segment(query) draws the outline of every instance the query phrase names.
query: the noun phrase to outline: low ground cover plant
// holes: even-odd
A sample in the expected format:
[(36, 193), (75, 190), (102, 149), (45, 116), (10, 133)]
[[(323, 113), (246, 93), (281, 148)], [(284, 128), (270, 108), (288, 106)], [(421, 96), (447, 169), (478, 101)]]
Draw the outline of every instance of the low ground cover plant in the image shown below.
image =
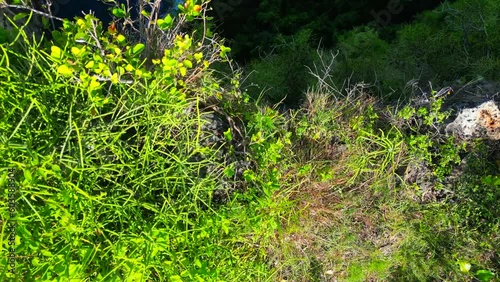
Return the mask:
[[(258, 280), (270, 274), (262, 259), (262, 251), (254, 246), (269, 234), (266, 204), (271, 200), (274, 185), (262, 190), (257, 184), (268, 182), (252, 176), (267, 170), (269, 154), (279, 159), (280, 141), (271, 141), (274, 115), (257, 112), (251, 116), (243, 115), (239, 108), (250, 109), (236, 86), (237, 77), (223, 89), (210, 69), (210, 64), (227, 61), (228, 49), (213, 37), (197, 37), (197, 32), (171, 35), (178, 22), (203, 19), (199, 7), (205, 3), (190, 3), (183, 8), (184, 17), (157, 22), (155, 33), (166, 45), (159, 50), (117, 30), (104, 27), (91, 15), (64, 23), (64, 30), (54, 33), (50, 42), (33, 38), (19, 25), (9, 32), (13, 39), (1, 45), (1, 121), (2, 189), (2, 251), (14, 256), (12, 263), (7, 256), (2, 256), (1, 279), (48, 281), (171, 281)], [(14, 199), (15, 207), (9, 212), (8, 198)], [(252, 159), (259, 165), (250, 171)], [(13, 188), (7, 192), (8, 181)], [(7, 240), (13, 234), (14, 241)]]
[[(443, 126), (452, 113), (442, 109), (447, 92), (430, 89), (423, 104), (410, 97), (405, 103), (389, 103), (377, 97), (366, 84), (346, 84), (340, 89), (331, 73), (337, 58), (333, 53), (297, 54), (311, 59), (303, 70), (316, 80), (304, 95), (303, 104), (286, 112), (277, 103), (288, 90), (275, 92), (275, 99), (262, 100), (243, 92), (241, 71), (234, 67), (229, 57), (230, 48), (210, 30), (210, 19), (205, 16), (206, 2), (188, 2), (176, 17), (155, 18), (154, 10), (144, 14), (138, 29), (123, 29), (127, 22), (127, 7), (117, 6), (113, 12), (118, 24), (105, 27), (91, 15), (62, 23), (64, 28), (52, 34), (51, 40), (26, 32), (26, 26), (11, 20), (12, 29), (4, 30), (0, 50), (0, 250), (0, 281), (469, 281), (498, 279), (499, 261), (498, 165), (491, 145), (481, 140), (466, 142), (443, 134)], [(351, 40), (375, 40), (375, 32), (367, 30)], [(370, 65), (379, 64), (378, 54), (389, 48), (381, 42)], [(345, 44), (344, 49), (354, 54), (359, 50)], [(19, 15), (17, 20), (28, 20), (34, 14)], [(305, 41), (295, 46), (304, 52)]]

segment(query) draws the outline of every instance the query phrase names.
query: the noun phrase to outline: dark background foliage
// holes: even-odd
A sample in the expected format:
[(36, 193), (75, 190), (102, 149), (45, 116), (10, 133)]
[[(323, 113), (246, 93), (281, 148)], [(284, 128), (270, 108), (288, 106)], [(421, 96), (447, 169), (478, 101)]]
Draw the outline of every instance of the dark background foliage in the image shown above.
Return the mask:
[(376, 15), (383, 17), (382, 12), (392, 6), (401, 12), (391, 15), (389, 26), (411, 21), (415, 15), (425, 10), (432, 9), (444, 1), (440, 0), (426, 0), (420, 1), (406, 0), (346, 1), (338, 0), (334, 1), (324, 0), (320, 1), (276, 0), (263, 0), (259, 1), (247, 0), (217, 0), (212, 3), (215, 8), (214, 15), (219, 24), (219, 29), (225, 38), (231, 39), (235, 58), (241, 61), (247, 61), (258, 56), (259, 47), (271, 45), (278, 34), (291, 35), (302, 29), (311, 29), (316, 40), (315, 45), (320, 41), (324, 47), (332, 47), (339, 33), (349, 30), (356, 26), (376, 21)]

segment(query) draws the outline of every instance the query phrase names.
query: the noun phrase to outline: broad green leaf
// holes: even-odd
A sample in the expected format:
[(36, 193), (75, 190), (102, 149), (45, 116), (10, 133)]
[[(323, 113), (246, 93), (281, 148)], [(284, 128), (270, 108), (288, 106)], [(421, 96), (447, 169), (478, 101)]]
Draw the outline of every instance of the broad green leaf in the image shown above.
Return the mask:
[(81, 57), (85, 52), (85, 48), (83, 47), (81, 48), (73, 47), (71, 48), (71, 52), (74, 56), (79, 57)]
[(133, 55), (137, 55), (141, 53), (145, 48), (145, 45), (141, 43), (137, 44), (132, 48), (132, 53)]
[(55, 164), (52, 165), (52, 169), (56, 174), (60, 174), (61, 173), (61, 169), (59, 165)]
[(86, 24), (85, 20), (81, 19), (83, 18), (78, 18), (76, 22), (76, 24), (82, 28), (84, 28)]
[(245, 170), (243, 174), (246, 181), (249, 182), (254, 181), (256, 178), (254, 172), (250, 170)]
[(232, 137), (231, 129), (229, 127), (224, 133), (224, 135), (227, 141), (230, 142), (231, 142), (233, 138)]
[(230, 178), (234, 176), (235, 172), (235, 170), (233, 166), (229, 166), (225, 168), (224, 171), (223, 171), (226, 176), (226, 177)]
[(486, 270), (479, 270), (476, 272), (476, 276), (481, 282), (486, 281), (484, 282), (490, 281), (494, 278), (495, 274), (493, 272)]
[(37, 173), (35, 174), (41, 177), (45, 180), (47, 179), (48, 172), (49, 174), (50, 172), (45, 169), (41, 168), (38, 168), (35, 173)]
[(222, 222), (221, 227), (223, 231), (226, 235), (229, 234), (229, 226), (230, 222), (228, 220), (224, 219)]
[(176, 38), (176, 44), (181, 50), (186, 48), (186, 44), (183, 42), (181, 38)]
[(79, 264), (70, 264), (69, 267), (69, 271), (70, 277), (74, 277), (78, 275), (79, 274), (79, 270), (83, 267)]
[(119, 43), (124, 43), (126, 41), (126, 37), (124, 35), (120, 34), (119, 34), (116, 39)]
[(173, 22), (173, 18), (168, 14), (164, 19), (161, 19), (157, 20), (157, 25), (158, 25), (160, 29), (164, 30), (172, 27)]
[(49, 29), (50, 21), (45, 17), (41, 17), (42, 24), (44, 28)]
[(63, 29), (66, 31), (70, 29), (74, 26), (73, 22), (72, 22), (68, 19), (63, 19)]
[(110, 79), (112, 83), (117, 84), (119, 82), (119, 78), (117, 73), (114, 73), (111, 78), (112, 79)]
[(101, 85), (97, 80), (93, 79), (92, 79), (89, 85), (89, 87), (88, 91), (91, 92), (101, 87)]
[(28, 16), (28, 14), (26, 13), (19, 13), (17, 14), (13, 17), (14, 22), (15, 21), (16, 21), (24, 18)]
[(227, 53), (231, 51), (231, 48), (227, 47), (222, 45), (221, 48), (220, 56), (224, 59), (227, 57)]
[(203, 53), (201, 52), (196, 53), (194, 54), (194, 58), (199, 62), (203, 57)]
[(185, 270), (181, 272), (180, 276), (183, 277), (189, 277), (189, 271), (187, 270)]
[(192, 62), (188, 60), (184, 60), (183, 62), (184, 66), (188, 67), (186, 68), (191, 68), (193, 67)]
[(124, 74), (125, 73), (125, 69), (123, 67), (119, 66), (116, 68), (116, 69), (118, 73), (120, 76)]
[(85, 66), (85, 68), (90, 69), (94, 67), (95, 66), (95, 62), (93, 61), (89, 61)]
[(86, 41), (88, 37), (88, 35), (84, 33), (80, 32), (78, 33), (76, 33), (75, 38), (75, 40), (82, 40)]
[(66, 77), (68, 77), (72, 75), (73, 71), (74, 70), (66, 65), (62, 65), (57, 68), (57, 72), (62, 75)]
[(114, 8), (112, 11), (112, 14), (117, 17), (120, 18), (121, 18), (125, 17), (126, 13), (123, 9), (118, 8)]
[(206, 33), (207, 38), (208, 37), (212, 37), (213, 35), (213, 33), (211, 29), (209, 28), (207, 28)]
[(125, 66), (125, 70), (128, 72), (132, 72), (134, 69), (134, 67), (132, 65), (128, 64)]
[(30, 170), (28, 169), (24, 169), (23, 172), (25, 180), (28, 180), (26, 181), (31, 182), (32, 180), (32, 174)]
[(169, 15), (171, 14), (167, 14), (167, 15), (164, 19), (165, 23), (169, 25), (172, 25), (173, 21), (173, 18)]
[(187, 69), (184, 67), (180, 67), (179, 70), (182, 76), (185, 76), (187, 73)]
[(51, 57), (58, 59), (61, 59), (62, 57), (62, 50), (57, 46), (51, 46)]
[(462, 261), (458, 263), (460, 268), (460, 271), (464, 273), (468, 273), (470, 271), (471, 265), (471, 264), (465, 261)]
[(169, 281), (176, 282), (181, 282), (183, 281), (181, 277), (178, 275), (173, 275), (175, 276), (170, 276), (169, 279)]
[(202, 268), (202, 264), (200, 260), (199, 259), (195, 259), (195, 264), (198, 268)]
[(4, 172), (0, 178), (0, 187), (3, 187), (7, 181), (7, 179), (8, 173), (6, 172)]

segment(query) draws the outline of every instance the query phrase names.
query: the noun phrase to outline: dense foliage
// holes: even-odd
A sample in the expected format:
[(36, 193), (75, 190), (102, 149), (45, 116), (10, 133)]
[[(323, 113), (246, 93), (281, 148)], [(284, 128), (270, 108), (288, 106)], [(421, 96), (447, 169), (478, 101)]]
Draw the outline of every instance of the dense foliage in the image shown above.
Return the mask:
[[(494, 1), (459, 0), (419, 14), (412, 23), (406, 21), (417, 11), (437, 5), (437, 1), (400, 1), (405, 8), (389, 26), (378, 26), (363, 18), (390, 5), (381, 1), (280, 1), (240, 2), (247, 12), (235, 8), (233, 17), (252, 22), (239, 31), (225, 30), (235, 41), (231, 47), (213, 31), (213, 20), (205, 12), (216, 12), (222, 2), (186, 1), (176, 15), (163, 13), (158, 1), (141, 2), (151, 7), (134, 16), (116, 2), (111, 11), (114, 23), (105, 25), (92, 15), (64, 21), (49, 37), (33, 30), (31, 23), (48, 23), (29, 9), (20, 10), (0, 28), (0, 263), (0, 281), (495, 281), (500, 271), (500, 170), (498, 140), (464, 140), (444, 132), (445, 124), (456, 115), (448, 99), (452, 92), (445, 81), (487, 78), (494, 83), (498, 69), (498, 4)], [(248, 59), (241, 69), (235, 66), (231, 50)], [(230, 26), (237, 26), (229, 15), (224, 21)], [(318, 49), (319, 39), (329, 43)]]
[[(422, 11), (433, 8), (443, 2), (439, 0), (411, 1), (412, 0), (392, 1), (383, 0), (371, 1), (358, 0), (354, 1), (262, 1), (239, 0), (235, 1), (217, 0), (213, 2), (215, 20), (219, 19), (224, 36), (233, 40), (234, 52), (237, 59), (248, 60), (258, 57), (262, 47), (275, 44), (280, 35), (289, 36), (303, 29), (311, 30), (316, 39), (311, 43), (314, 47), (320, 42), (327, 47), (332, 47), (337, 40), (339, 34), (356, 26), (369, 23), (377, 25), (384, 24), (397, 24), (411, 21), (413, 16)], [(389, 20), (382, 11), (387, 11), (391, 14)]]
[[(425, 86), (429, 80), (435, 85), (445, 86), (456, 81), (462, 84), (477, 79), (496, 80), (498, 71), (498, 41), (499, 35), (497, 14), (500, 7), (496, 1), (485, 0), (479, 3), (464, 0), (451, 3), (446, 2), (435, 9), (419, 14), (412, 23), (383, 26), (371, 25), (359, 26), (347, 31), (339, 33), (328, 32), (326, 37), (334, 34), (337, 40), (335, 47), (331, 48), (337, 59), (330, 71), (334, 84), (341, 88), (348, 77), (350, 83), (366, 83), (372, 85), (371, 91), (389, 99), (403, 97), (409, 94), (405, 86), (412, 78), (422, 82), (420, 86)], [(293, 104), (303, 100), (303, 94), (308, 88), (297, 84), (290, 86), (290, 80), (280, 81), (283, 73), (292, 73), (305, 79), (311, 78), (309, 70), (322, 63), (313, 57), (317, 48), (316, 39), (324, 40), (325, 36), (318, 36), (314, 29), (305, 26), (299, 31), (288, 37), (281, 36), (273, 37), (274, 43), (268, 43), (260, 46), (274, 46), (264, 51), (259, 51), (262, 59), (253, 59), (248, 66), (248, 72), (256, 72), (255, 80), (250, 79), (248, 84), (260, 86), (248, 88), (255, 95), (266, 89), (272, 102), (279, 101), (285, 98)], [(269, 72), (269, 65), (272, 65), (273, 73)], [(307, 52), (296, 52), (307, 48)]]

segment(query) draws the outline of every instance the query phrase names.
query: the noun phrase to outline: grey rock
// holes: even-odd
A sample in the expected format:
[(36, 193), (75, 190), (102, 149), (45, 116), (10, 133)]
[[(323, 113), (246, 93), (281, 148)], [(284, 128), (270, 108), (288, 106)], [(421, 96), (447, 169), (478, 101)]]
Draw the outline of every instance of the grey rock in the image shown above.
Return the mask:
[(493, 140), (500, 140), (500, 110), (497, 105), (492, 99), (490, 101), (483, 103), (477, 107), (464, 109), (458, 115), (455, 120), (447, 125), (445, 129), (446, 134), (450, 135), (454, 135), (459, 138), (465, 140), (470, 140), (478, 138)]

